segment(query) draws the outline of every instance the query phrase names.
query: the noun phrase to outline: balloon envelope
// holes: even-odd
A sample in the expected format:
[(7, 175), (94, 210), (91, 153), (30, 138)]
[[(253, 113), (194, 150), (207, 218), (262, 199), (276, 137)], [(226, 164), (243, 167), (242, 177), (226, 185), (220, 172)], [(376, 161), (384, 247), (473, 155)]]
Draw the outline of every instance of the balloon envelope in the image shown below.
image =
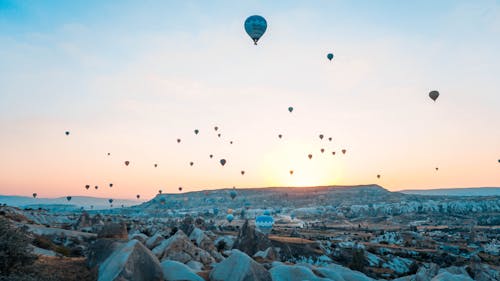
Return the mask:
[(429, 94), (429, 97), (434, 101), (436, 101), (439, 96), (439, 92), (434, 90), (435, 91), (431, 91)]
[(327, 58), (331, 61), (333, 59), (334, 55), (332, 53), (328, 53), (327, 56)]
[(70, 196), (68, 196), (66, 197), (67, 201), (69, 201), (73, 198)]
[(37, 197), (37, 193), (33, 193), (33, 198), (36, 198)]
[(234, 190), (233, 189), (230, 193), (230, 194), (231, 199), (235, 200), (233, 199), (237, 196), (237, 192)]
[(261, 215), (256, 218), (255, 223), (256, 227), (262, 232), (266, 234), (269, 234), (271, 231), (274, 223), (274, 219), (269, 215)]
[(312, 154), (309, 154), (308, 157), (310, 159), (312, 159)]
[(220, 163), (223, 167), (226, 163), (226, 160), (225, 159), (221, 159), (220, 162)]
[(294, 109), (293, 107), (288, 107), (288, 111), (291, 113)]
[(249, 17), (245, 20), (244, 27), (246, 32), (254, 42), (255, 46), (257, 43), (261, 37), (262, 37), (265, 32), (267, 28), (267, 23), (265, 19), (261, 16), (257, 15), (254, 15)]
[(228, 214), (226, 217), (226, 220), (230, 223), (233, 221), (234, 217), (232, 214)]
[(126, 161), (124, 162), (127, 167), (130, 163), (129, 161), (128, 161)]

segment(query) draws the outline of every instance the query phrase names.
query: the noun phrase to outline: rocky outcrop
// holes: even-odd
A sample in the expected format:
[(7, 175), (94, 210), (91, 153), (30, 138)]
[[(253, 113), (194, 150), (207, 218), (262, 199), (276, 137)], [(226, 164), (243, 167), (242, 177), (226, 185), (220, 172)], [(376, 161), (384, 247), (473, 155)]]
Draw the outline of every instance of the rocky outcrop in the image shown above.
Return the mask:
[(233, 248), (241, 251), (245, 253), (250, 256), (252, 256), (259, 251), (263, 251), (272, 246), (271, 242), (266, 235), (261, 232), (256, 230), (254, 226), (249, 225), (248, 219), (246, 220), (242, 227), (234, 244)]
[(130, 236), (130, 240), (136, 240), (140, 242), (141, 242), (144, 246), (149, 237), (146, 235), (142, 233), (136, 233), (131, 235)]
[(153, 253), (161, 260), (173, 260), (185, 263), (192, 260), (202, 262), (205, 266), (215, 262), (214, 258), (206, 251), (195, 246), (183, 232), (180, 229), (176, 234), (169, 238), (165, 240), (159, 245), (153, 249)]
[(263, 266), (256, 262), (244, 253), (238, 250), (233, 250), (231, 255), (227, 259), (220, 263), (216, 265), (210, 274), (210, 281), (225, 281), (229, 280), (236, 281), (272, 281), (271, 275)]
[(121, 222), (123, 223), (106, 223), (98, 233), (98, 238), (110, 238), (115, 239), (128, 240), (128, 234), (127, 229), (125, 223)]
[(282, 260), (301, 259), (299, 258), (306, 257), (316, 259), (321, 256), (326, 255), (322, 249), (321, 245), (317, 242), (299, 238), (290, 238), (284, 239), (273, 238), (271, 241), (273, 247), (280, 249), (279, 253)]
[(163, 273), (164, 279), (167, 281), (204, 281), (203, 278), (192, 272), (190, 268), (186, 265), (180, 262), (167, 260), (162, 262), (161, 266)]
[(270, 247), (263, 251), (259, 251), (255, 254), (253, 256), (254, 259), (260, 262), (270, 262), (278, 260), (278, 254), (276, 250), (274, 248)]
[(75, 225), (74, 229), (79, 230), (84, 229), (82, 228), (87, 228), (92, 226), (92, 222), (90, 217), (88, 213), (85, 211), (83, 211), (77, 221)]
[(213, 240), (206, 235), (202, 230), (198, 228), (194, 228), (189, 237), (190, 240), (197, 246), (211, 254), (216, 260), (218, 262), (222, 260), (223, 258), (221, 254), (219, 253), (215, 247)]
[(312, 281), (331, 281), (331, 279), (322, 278), (317, 276), (308, 268), (303, 266), (293, 265), (279, 265), (274, 267), (269, 271), (272, 277), (272, 281), (301, 281), (305, 280)]
[(115, 250), (99, 267), (98, 281), (164, 281), (162, 269), (158, 260), (150, 251), (137, 240), (132, 240)]
[(87, 264), (89, 268), (93, 268), (101, 264), (116, 250), (126, 243), (123, 241), (119, 241), (111, 239), (100, 239), (90, 244), (88, 251)]
[(159, 245), (161, 242), (165, 240), (164, 236), (160, 233), (156, 233), (156, 234), (148, 239), (145, 244), (149, 249), (152, 249)]

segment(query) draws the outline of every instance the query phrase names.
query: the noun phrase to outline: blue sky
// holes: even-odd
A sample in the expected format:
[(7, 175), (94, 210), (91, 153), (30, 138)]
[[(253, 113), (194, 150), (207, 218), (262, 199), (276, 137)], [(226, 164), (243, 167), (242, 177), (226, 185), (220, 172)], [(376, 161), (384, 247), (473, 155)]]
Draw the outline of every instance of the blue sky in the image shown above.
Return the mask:
[[(500, 100), (498, 81), (500, 74), (500, 5), (498, 1), (129, 1), (0, 1), (0, 129), (3, 133), (0, 142), (0, 171), (0, 193), (32, 193), (34, 189), (47, 190), (47, 195), (62, 195), (60, 189), (77, 194), (85, 184), (118, 182), (124, 197), (134, 197), (138, 188), (151, 195), (161, 187), (174, 190), (181, 185), (187, 190), (233, 186), (356, 184), (376, 182), (391, 189), (500, 185), (500, 174), (497, 160), (500, 156)], [(256, 48), (243, 30), (244, 18), (258, 13), (267, 19), (270, 27)], [(314, 157), (315, 162), (305, 161), (304, 156), (323, 147), (330, 151), (348, 148), (349, 154), (343, 158)], [(222, 170), (205, 158), (211, 153), (228, 158), (229, 165)], [(430, 102), (426, 93), (435, 89), (442, 93), (437, 103)], [(326, 145), (315, 138), (320, 133), (333, 136), (334, 142)], [(223, 139), (217, 139), (211, 129), (215, 124), (222, 128)], [(137, 165), (125, 171), (121, 164), (126, 159)], [(278, 133), (286, 135), (286, 143), (275, 141)], [(328, 51), (336, 55), (332, 63), (325, 59)], [(161, 169), (151, 170), (152, 162), (160, 162)], [(70, 139), (62, 137), (65, 130), (73, 131)], [(183, 146), (176, 146), (176, 137), (184, 138)], [(196, 128), (202, 131), (197, 139), (191, 132)], [(291, 116), (286, 110), (291, 104), (296, 109)], [(103, 157), (109, 150), (114, 154), (112, 160)], [(287, 175), (290, 169), (296, 169), (294, 178)], [(244, 178), (238, 174), (241, 169), (248, 170)], [(375, 174), (383, 174), (381, 181), (374, 178)], [(194, 168), (187, 165), (191, 160), (197, 163)], [(434, 172), (434, 166), (440, 166), (439, 175)]]

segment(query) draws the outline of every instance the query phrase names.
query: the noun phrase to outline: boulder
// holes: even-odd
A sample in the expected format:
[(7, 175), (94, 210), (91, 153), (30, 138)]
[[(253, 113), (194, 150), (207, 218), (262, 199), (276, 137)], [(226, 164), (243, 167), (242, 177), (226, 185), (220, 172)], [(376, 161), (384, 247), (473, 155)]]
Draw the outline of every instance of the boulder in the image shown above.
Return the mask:
[(197, 272), (201, 272), (203, 269), (204, 265), (202, 263), (195, 261), (190, 261), (185, 264), (192, 270), (190, 271)]
[(183, 232), (184, 231), (179, 230), (176, 234), (169, 238), (165, 240), (159, 245), (153, 249), (153, 253), (161, 260), (173, 260), (185, 263), (192, 260), (202, 262), (205, 266), (215, 262), (214, 258), (206, 251), (195, 246)]
[(119, 241), (111, 239), (99, 239), (94, 242), (90, 245), (88, 250), (87, 265), (91, 269), (103, 263), (112, 253), (125, 244), (125, 241)]
[(143, 244), (136, 240), (132, 240), (117, 249), (99, 266), (98, 277), (98, 281), (164, 281), (162, 269), (158, 260)]
[[(334, 277), (341, 281), (373, 281), (373, 279), (360, 272), (356, 271), (350, 269), (337, 264), (330, 264), (324, 267), (319, 267), (314, 270), (320, 275), (330, 279), (335, 280)], [(339, 274), (342, 279), (338, 278)]]
[(440, 273), (430, 280), (433, 281), (474, 281), (468, 275), (460, 274), (454, 274), (447, 271), (441, 271)]
[(195, 228), (193, 224), (194, 224), (194, 220), (191, 216), (187, 215), (181, 222), (179, 228), (181, 230), (187, 235), (190, 235), (191, 233), (194, 229)]
[(313, 281), (327, 281), (331, 279), (322, 278), (317, 276), (308, 268), (303, 266), (293, 265), (280, 265), (275, 267), (274, 267), (269, 271), (272, 277), (272, 281), (300, 281), (304, 280)]
[(472, 276), (474, 280), (481, 281), (495, 281), (500, 280), (500, 271), (496, 270), (485, 264), (482, 264), (478, 262), (474, 262), (468, 267), (468, 271), (471, 276)]
[(221, 254), (219, 253), (215, 247), (213, 240), (206, 235), (202, 230), (198, 228), (194, 228), (189, 237), (189, 238), (192, 242), (196, 243), (195, 245), (206, 251), (211, 254), (211, 256), (215, 258), (217, 262), (220, 262), (223, 258)]
[(140, 242), (141, 242), (144, 246), (149, 237), (146, 235), (142, 233), (137, 233), (135, 234), (134, 234), (130, 236), (130, 240), (136, 240)]
[(262, 261), (271, 262), (277, 260), (278, 260), (278, 255), (274, 248), (270, 247), (263, 251), (259, 251), (253, 255), (253, 258), (257, 260), (258, 259)]
[(263, 251), (272, 246), (271, 242), (266, 235), (261, 232), (256, 230), (255, 226), (250, 226), (248, 220), (246, 220), (242, 227), (234, 244), (233, 248), (242, 251), (248, 255), (253, 256), (257, 251)]
[(186, 265), (180, 262), (167, 260), (161, 263), (161, 267), (163, 272), (163, 276), (166, 281), (204, 281), (203, 278), (192, 272), (190, 268)]
[(216, 239), (215, 239), (214, 243), (217, 249), (221, 251), (230, 250), (232, 249), (236, 239), (236, 237), (231, 235), (223, 235), (225, 236), (221, 236)]
[(127, 229), (125, 223), (121, 222), (123, 223), (106, 223), (98, 233), (98, 238), (108, 238), (117, 239), (128, 240), (128, 234)]
[(156, 234), (148, 239), (145, 244), (149, 249), (152, 249), (159, 245), (161, 242), (165, 240), (164, 236), (160, 233), (156, 233)]
[(220, 263), (216, 264), (211, 272), (209, 277), (211, 281), (225, 281), (229, 280), (234, 281), (271, 281), (272, 279), (270, 274), (263, 266), (256, 262), (244, 253), (238, 250), (233, 250), (231, 255), (226, 259)]

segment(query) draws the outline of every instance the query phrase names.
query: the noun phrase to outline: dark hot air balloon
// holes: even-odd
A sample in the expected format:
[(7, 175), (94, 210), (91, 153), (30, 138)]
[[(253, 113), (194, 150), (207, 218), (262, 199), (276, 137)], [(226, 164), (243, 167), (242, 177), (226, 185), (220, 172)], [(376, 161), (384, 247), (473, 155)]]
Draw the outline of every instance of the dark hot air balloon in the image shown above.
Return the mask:
[(254, 42), (254, 45), (257, 45), (257, 43), (261, 37), (262, 37), (265, 32), (267, 28), (267, 23), (265, 19), (261, 16), (259, 15), (252, 15), (245, 20), (244, 27), (246, 32)]
[(334, 55), (332, 53), (328, 53), (327, 56), (328, 60), (332, 61), (331, 60), (333, 59)]
[(162, 194), (162, 190), (157, 191), (160, 193), (158, 194)]
[(109, 186), (110, 188), (113, 187), (113, 183), (110, 183)]
[(244, 175), (245, 173), (245, 171), (243, 169), (240, 173), (242, 174), (240, 175)]
[(312, 159), (312, 156), (314, 155), (310, 154), (308, 156), (309, 159)]
[(324, 135), (322, 134), (319, 135), (320, 140), (322, 140), (324, 137)]
[(113, 203), (113, 199), (110, 199), (108, 200), (110, 204)]
[(180, 143), (181, 141), (181, 139), (177, 139), (177, 143)]
[(95, 186), (96, 191), (98, 188), (98, 186)]
[(127, 167), (130, 163), (129, 161), (128, 161), (126, 161), (124, 162)]
[(288, 111), (291, 113), (294, 109), (293, 107), (288, 107)]
[(289, 171), (290, 175), (293, 175), (294, 171), (292, 170)]
[(220, 132), (218, 135), (219, 139), (221, 136)]
[(379, 174), (378, 173), (377, 178), (380, 179), (381, 175)]
[(85, 189), (86, 187), (87, 191), (90, 187), (90, 185), (85, 185)]
[(223, 167), (226, 163), (226, 160), (225, 159), (221, 159), (220, 162), (220, 163)]
[(334, 151), (332, 151), (332, 155), (335, 155), (337, 153)]
[(278, 136), (281, 140), (282, 136), (280, 133)]
[(208, 156), (211, 158), (213, 158), (213, 155), (211, 154)]
[(325, 149), (323, 148), (320, 149), (321, 153), (324, 153)]
[(346, 149), (343, 149), (342, 152), (344, 154), (346, 154)]
[(35, 198), (37, 197), (37, 193), (33, 193), (32, 195), (34, 199)]
[(138, 195), (137, 193), (136, 198), (139, 199), (140, 197), (139, 193)]
[(155, 168), (159, 165), (155, 163), (154, 166)]
[(439, 96), (440, 95), (438, 91), (434, 90), (429, 93), (429, 97), (434, 101), (436, 101)]
[(65, 134), (66, 135), (68, 136), (70, 133), (69, 131), (66, 131)]
[(196, 128), (194, 131), (195, 134), (198, 134), (199, 132), (198, 128), (197, 130)]
[(68, 196), (66, 197), (67, 201), (69, 201), (73, 198), (70, 196)]
[(194, 165), (194, 162), (191, 162), (189, 163), (191, 167), (192, 166)]
[(216, 132), (218, 130), (218, 126), (215, 126), (214, 129)]
[(179, 192), (182, 192), (183, 187), (182, 189), (182, 187), (178, 187)]
[(332, 137), (330, 137), (327, 139), (331, 142), (332, 141)]

